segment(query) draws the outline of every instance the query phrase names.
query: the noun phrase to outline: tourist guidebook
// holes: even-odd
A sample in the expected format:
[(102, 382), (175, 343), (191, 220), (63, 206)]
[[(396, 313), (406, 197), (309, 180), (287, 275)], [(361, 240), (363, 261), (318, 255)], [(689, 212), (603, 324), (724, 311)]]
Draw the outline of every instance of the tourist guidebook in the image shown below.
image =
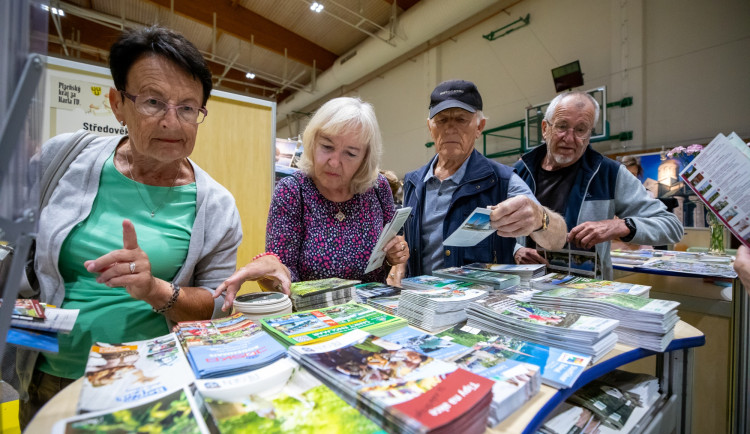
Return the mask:
[(362, 283), (354, 286), (355, 291), (354, 300), (359, 303), (367, 303), (368, 300), (375, 297), (395, 296), (401, 293), (401, 288), (399, 287), (392, 286), (377, 282), (370, 282), (368, 283)]
[(478, 359), (471, 357), (470, 353), (476, 352), (473, 348), (454, 342), (453, 336), (443, 334), (439, 336), (428, 334), (410, 327), (404, 328), (372, 342), (378, 344), (382, 341), (395, 343), (406, 349), (410, 349), (424, 355), (441, 360), (457, 362), (458, 366), (469, 371), (495, 381), (493, 388), (493, 401), (490, 412), (489, 425), (493, 426), (499, 423), (539, 391), (540, 383), (540, 370), (538, 366), (514, 360), (509, 360), (501, 356), (497, 357)]
[(52, 428), (52, 434), (77, 434), (110, 432), (117, 433), (131, 433), (140, 432), (186, 434), (208, 434), (209, 431), (201, 415), (200, 410), (193, 398), (187, 386), (155, 396), (149, 396), (147, 400), (132, 402), (128, 405), (121, 405), (114, 407), (109, 407), (105, 410), (76, 416), (58, 421)]
[(485, 291), (494, 291), (493, 287), (488, 285), (464, 281), (452, 279), (447, 279), (442, 277), (426, 275), (422, 275), (420, 276), (410, 277), (402, 279), (401, 282), (403, 289), (418, 290), (451, 289), (477, 289)]
[(389, 241), (398, 234), (411, 212), (411, 207), (404, 207), (396, 210), (396, 212), (392, 220), (387, 224), (383, 228), (369, 258), (365, 273), (366, 274), (381, 267), (386, 256), (386, 252), (383, 250)]
[(648, 297), (651, 286), (622, 282), (617, 282), (577, 276), (554, 273), (550, 273), (542, 277), (531, 280), (530, 286), (543, 292), (553, 289), (563, 287), (585, 289), (590, 289), (603, 292), (620, 293), (633, 295), (637, 296)]
[(696, 194), (745, 246), (750, 247), (750, 179), (747, 175), (750, 171), (750, 147), (734, 132), (727, 136), (720, 133), (681, 171), (680, 176)]
[(173, 333), (157, 338), (121, 344), (112, 344), (98, 343), (91, 348), (84, 375), (77, 409), (79, 413), (101, 411), (123, 406), (128, 406), (149, 400), (158, 395), (179, 390), (193, 381), (194, 376)]
[(268, 317), (261, 320), (262, 327), (285, 345), (310, 344), (325, 341), (355, 329), (363, 329), (377, 335), (387, 334), (406, 325), (405, 319), (378, 311), (369, 306), (353, 303), (348, 303), (322, 309), (292, 313)]
[(488, 292), (480, 289), (459, 289), (452, 289), (406, 290), (402, 292), (398, 306), (398, 314), (409, 321), (413, 325), (432, 332), (466, 320), (465, 307), (473, 301), (487, 297)]
[(424, 433), (438, 431), (448, 433), (481, 433), (485, 431), (492, 398), (493, 381), (459, 368), (455, 364), (438, 360), (397, 344), (380, 340), (361, 330), (355, 330), (330, 341), (311, 345), (289, 347), (289, 354), (331, 388), (349, 404), (358, 408), (367, 416), (390, 433)]
[(470, 303), (466, 310), (468, 318), (467, 325), (494, 333), (513, 336), (525, 340), (591, 355), (594, 362), (610, 351), (617, 342), (617, 337), (613, 332), (620, 321), (607, 318), (591, 316), (544, 308), (529, 303), (518, 301), (501, 294), (493, 294), (486, 298)]
[(187, 355), (188, 360), (197, 378), (211, 378), (225, 376), (256, 369), (274, 362), (285, 355), (284, 347), (268, 334), (262, 330), (260, 325), (254, 322), (239, 312), (229, 317), (211, 320), (179, 322), (177, 326), (177, 335)]
[(541, 374), (541, 381), (545, 384), (557, 388), (566, 388), (571, 387), (589, 364), (591, 357), (583, 354), (543, 345), (508, 336), (494, 334), (464, 325), (457, 325), (453, 328), (442, 332), (436, 336), (470, 348), (470, 352), (452, 360), (465, 369), (482, 375), (481, 370), (490, 368), (506, 360), (512, 360), (537, 366)]
[(463, 267), (451, 267), (432, 271), (434, 276), (443, 277), (447, 279), (452, 279), (476, 283), (485, 284), (490, 286), (497, 290), (504, 289), (521, 284), (519, 276), (511, 274), (501, 274), (487, 271), (475, 270)]
[(387, 313), (391, 315), (397, 315), (398, 306), (400, 299), (400, 295), (395, 295), (389, 296), (376, 297), (368, 299), (367, 304), (380, 311)]
[(474, 246), (495, 232), (497, 231), (491, 227), (490, 220), (490, 216), (491, 210), (484, 208), (476, 208), (466, 219), (459, 228), (454, 231), (450, 236), (443, 241), (443, 245), (449, 246), (466, 247)]
[(292, 360), (284, 358), (271, 365), (252, 372), (213, 380), (196, 380), (197, 388), (208, 414), (207, 421), (211, 430), (223, 433), (278, 433), (282, 434), (311, 433), (356, 434), (384, 433), (378, 426), (340, 398), (329, 388)]

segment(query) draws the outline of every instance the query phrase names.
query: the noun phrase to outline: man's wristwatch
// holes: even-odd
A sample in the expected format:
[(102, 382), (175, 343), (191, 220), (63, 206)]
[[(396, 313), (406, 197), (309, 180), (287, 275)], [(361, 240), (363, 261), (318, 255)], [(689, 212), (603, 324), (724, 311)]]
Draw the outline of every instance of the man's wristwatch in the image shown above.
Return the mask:
[(549, 223), (549, 216), (547, 212), (546, 213), (546, 209), (542, 208), (542, 226), (534, 231), (535, 232), (545, 231), (548, 229)]
[(628, 217), (629, 218), (624, 218), (623, 221), (629, 230), (629, 234), (627, 236), (620, 238), (624, 242), (630, 242), (634, 237), (636, 233), (636, 226), (632, 219)]

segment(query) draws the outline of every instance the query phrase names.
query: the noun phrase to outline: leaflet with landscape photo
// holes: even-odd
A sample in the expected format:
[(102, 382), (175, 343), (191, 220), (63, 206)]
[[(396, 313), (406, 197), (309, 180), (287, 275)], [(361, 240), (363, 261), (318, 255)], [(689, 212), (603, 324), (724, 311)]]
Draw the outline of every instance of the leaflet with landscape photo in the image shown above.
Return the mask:
[(444, 240), (443, 245), (461, 247), (468, 247), (476, 245), (496, 231), (490, 224), (490, 217), (491, 209), (477, 207), (472, 213), (448, 238)]
[(92, 346), (85, 370), (78, 407), (78, 413), (87, 412), (102, 411), (125, 405), (129, 406), (141, 402), (147, 401), (158, 395), (179, 390), (194, 380), (193, 374), (174, 334), (169, 334), (157, 338), (121, 344), (109, 344), (99, 343)]
[(387, 253), (382, 250), (390, 240), (400, 231), (411, 212), (411, 207), (402, 207), (404, 208), (397, 209), (395, 214), (389, 223), (384, 226), (373, 249), (369, 259), (368, 264), (365, 270), (365, 274), (377, 269), (382, 265)]
[(750, 179), (747, 175), (750, 171), (750, 147), (734, 132), (727, 137), (720, 133), (681, 171), (680, 176), (695, 193), (744, 245), (750, 247)]
[(36, 321), (16, 320), (15, 318), (11, 320), (11, 325), (18, 327), (42, 331), (65, 333), (70, 333), (74, 327), (79, 311), (78, 309), (64, 309), (47, 306), (45, 309), (45, 318), (40, 321)]

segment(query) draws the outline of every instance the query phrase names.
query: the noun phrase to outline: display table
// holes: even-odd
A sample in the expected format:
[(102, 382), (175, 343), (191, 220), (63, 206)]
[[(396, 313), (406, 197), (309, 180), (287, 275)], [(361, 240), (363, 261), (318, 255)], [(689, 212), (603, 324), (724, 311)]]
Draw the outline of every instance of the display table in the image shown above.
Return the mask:
[(694, 387), (696, 398), (694, 405), (694, 431), (701, 432), (747, 433), (750, 426), (747, 412), (738, 410), (747, 408), (750, 383), (748, 376), (748, 342), (750, 338), (748, 297), (739, 279), (716, 278), (708, 276), (614, 265), (615, 280), (652, 286), (650, 297), (681, 302), (678, 312), (682, 320), (699, 328), (705, 334), (708, 344), (696, 353), (696, 380)]
[[(594, 379), (623, 365), (642, 358), (654, 355), (659, 359), (661, 368), (657, 375), (660, 379), (663, 397), (643, 419), (639, 427), (649, 427), (645, 432), (689, 432), (690, 425), (685, 410), (691, 408), (693, 348), (705, 344), (705, 337), (700, 331), (681, 321), (675, 326), (675, 338), (664, 354), (619, 344), (599, 362), (585, 370), (572, 388), (559, 390), (545, 385), (541, 386), (540, 392), (498, 426), (488, 429), (487, 433), (535, 433), (549, 414), (576, 390)], [(79, 379), (63, 390), (41, 409), (28, 426), (26, 432), (31, 433), (48, 433), (57, 421), (74, 415), (83, 380)]]

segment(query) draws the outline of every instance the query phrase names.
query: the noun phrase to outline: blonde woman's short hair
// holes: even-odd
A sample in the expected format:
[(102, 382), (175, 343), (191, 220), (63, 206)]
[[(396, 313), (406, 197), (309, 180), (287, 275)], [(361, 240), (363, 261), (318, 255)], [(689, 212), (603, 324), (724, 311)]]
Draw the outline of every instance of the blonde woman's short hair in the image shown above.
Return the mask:
[(303, 135), (303, 152), (297, 167), (309, 176), (313, 175), (314, 156), (319, 135), (323, 134), (329, 136), (356, 132), (360, 141), (366, 144), (366, 154), (359, 168), (352, 177), (351, 186), (353, 194), (360, 194), (375, 186), (378, 178), (378, 168), (382, 152), (382, 139), (377, 120), (372, 105), (357, 98), (341, 97), (330, 100), (318, 109), (305, 128)]

